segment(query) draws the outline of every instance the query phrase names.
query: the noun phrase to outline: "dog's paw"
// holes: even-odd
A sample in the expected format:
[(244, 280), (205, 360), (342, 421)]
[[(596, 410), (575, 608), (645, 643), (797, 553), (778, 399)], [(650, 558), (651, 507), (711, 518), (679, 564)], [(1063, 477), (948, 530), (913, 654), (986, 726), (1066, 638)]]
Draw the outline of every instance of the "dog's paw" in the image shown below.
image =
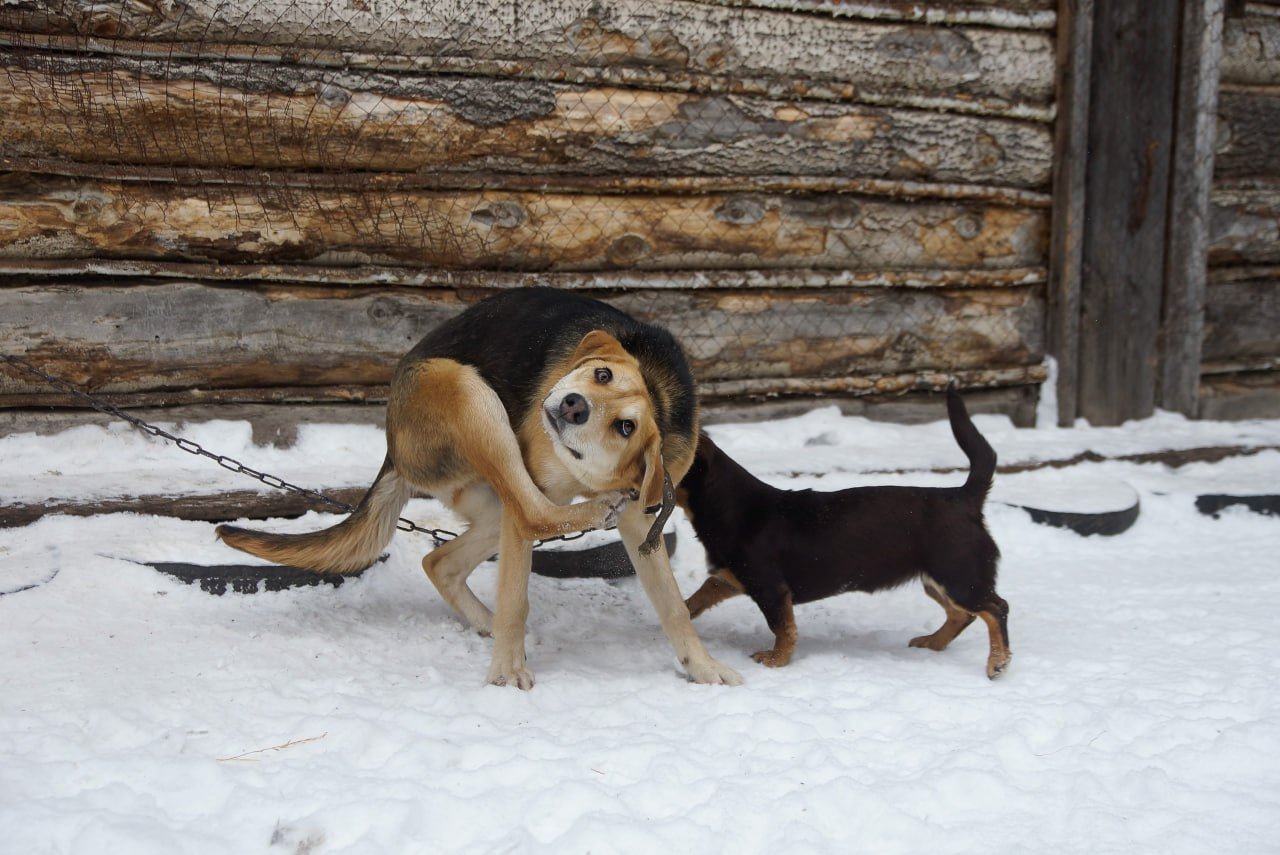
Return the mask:
[(761, 664), (767, 667), (775, 668), (784, 666), (788, 664), (792, 655), (788, 652), (771, 649), (756, 652), (752, 655), (752, 659)]
[(495, 666), (491, 668), (487, 677), (487, 682), (492, 685), (499, 686), (512, 686), (526, 691), (531, 689), (534, 685), (533, 673), (526, 666), (499, 667)]
[(1011, 661), (1011, 654), (1005, 654), (1002, 658), (998, 657), (989, 657), (987, 665), (987, 676), (993, 680), (1003, 674), (1007, 669)]
[(939, 641), (934, 633), (930, 635), (921, 636), (911, 639), (909, 643), (909, 647), (916, 648), (928, 649), (936, 651), (942, 651), (947, 647), (947, 643)]
[(690, 679), (694, 682), (704, 684), (737, 686), (743, 684), (743, 679), (737, 671), (707, 656), (706, 660), (695, 663), (684, 661), (682, 663)]
[(620, 515), (625, 508), (628, 502), (636, 498), (635, 491), (631, 490), (609, 491), (596, 497), (594, 501), (597, 509), (599, 522), (596, 528), (603, 529), (613, 529), (617, 527)]

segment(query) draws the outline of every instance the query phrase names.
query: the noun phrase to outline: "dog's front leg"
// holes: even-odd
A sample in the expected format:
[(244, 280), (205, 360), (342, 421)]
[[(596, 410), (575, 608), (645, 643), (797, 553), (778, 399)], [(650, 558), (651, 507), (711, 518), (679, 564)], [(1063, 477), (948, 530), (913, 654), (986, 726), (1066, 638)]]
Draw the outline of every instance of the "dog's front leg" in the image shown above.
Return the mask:
[(526, 690), (532, 688), (534, 682), (532, 673), (527, 667), (524, 638), (528, 611), (528, 587), (532, 556), (532, 543), (521, 535), (519, 523), (512, 512), (504, 509), (499, 544), (498, 586), (493, 624), (494, 647), (487, 681), (495, 685), (510, 685)]
[(629, 556), (647, 594), (658, 614), (663, 630), (690, 678), (699, 683), (740, 685), (743, 679), (736, 671), (711, 657), (694, 630), (690, 614), (674, 578), (665, 544), (660, 537), (653, 552), (644, 555), (640, 548), (646, 539), (652, 522), (638, 503), (631, 503), (623, 511), (619, 520), (619, 530)]

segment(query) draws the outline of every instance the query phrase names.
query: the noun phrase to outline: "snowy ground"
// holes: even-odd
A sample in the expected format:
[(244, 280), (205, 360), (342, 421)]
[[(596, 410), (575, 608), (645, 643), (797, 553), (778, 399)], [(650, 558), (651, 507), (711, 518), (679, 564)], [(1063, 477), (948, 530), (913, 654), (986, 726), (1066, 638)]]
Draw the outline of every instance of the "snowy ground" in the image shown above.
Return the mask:
[[(387, 563), (340, 587), (214, 597), (130, 561), (238, 562), (245, 558), (213, 542), (212, 525), (141, 516), (48, 517), (24, 529), (0, 530), (0, 591), (43, 583), (0, 598), (0, 845), (4, 853), (452, 853), (849, 852), (1253, 853), (1280, 852), (1280, 636), (1280, 519), (1233, 510), (1214, 520), (1194, 510), (1197, 493), (1280, 490), (1280, 452), (1177, 468), (1110, 461), (1000, 479), (995, 497), (1071, 505), (1092, 502), (1097, 481), (1131, 484), (1143, 504), (1138, 524), (1118, 538), (1088, 538), (1032, 523), (1024, 511), (993, 501), (988, 521), (1004, 553), (1000, 590), (1011, 605), (1012, 669), (995, 683), (984, 677), (986, 634), (976, 625), (942, 653), (907, 648), (907, 639), (937, 628), (942, 612), (914, 586), (874, 597), (855, 594), (797, 608), (801, 642), (790, 667), (768, 671), (748, 658), (772, 640), (758, 611), (743, 597), (712, 610), (696, 624), (710, 651), (745, 674), (742, 688), (703, 687), (684, 681), (638, 582), (532, 580), (529, 655), (539, 683), (531, 693), (482, 685), (490, 643), (462, 627), (422, 576), (418, 561), (429, 542), (400, 533)], [(860, 474), (963, 464), (944, 423), (912, 427), (873, 424), (825, 409), (794, 420), (713, 428), (720, 445), (774, 484), (832, 489), (859, 483), (957, 483), (958, 476)], [(88, 428), (55, 437), (0, 437), (6, 501), (161, 492), (180, 482), (210, 490), (247, 484), (215, 466), (121, 428)], [(1280, 422), (1194, 423), (1163, 415), (1118, 429), (1015, 429), (1003, 418), (976, 419), (1006, 462), (1211, 445), (1280, 445)], [(372, 428), (309, 428), (293, 450), (252, 447), (247, 425), (221, 423), (189, 430), (198, 442), (299, 483), (327, 487), (366, 483), (381, 461), (381, 437)], [(678, 515), (677, 579), (687, 595), (703, 578), (700, 549)], [(406, 514), (423, 522), (448, 522), (431, 502), (413, 502)], [(485, 564), (473, 578), (481, 597), (492, 598), (494, 568)], [(330, 516), (272, 523), (275, 529), (304, 529), (329, 523)]]

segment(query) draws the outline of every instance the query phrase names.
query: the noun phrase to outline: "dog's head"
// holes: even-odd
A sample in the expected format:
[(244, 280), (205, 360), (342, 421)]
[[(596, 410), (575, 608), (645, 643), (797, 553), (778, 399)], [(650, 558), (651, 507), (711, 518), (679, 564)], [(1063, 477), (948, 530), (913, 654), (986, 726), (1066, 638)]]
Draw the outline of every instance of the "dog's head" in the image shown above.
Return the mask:
[(610, 334), (596, 329), (583, 337), (567, 361), (569, 369), (555, 384), (541, 403), (543, 425), (558, 459), (580, 482), (595, 491), (634, 489), (647, 512), (656, 512), (664, 503), (664, 486), (667, 479), (662, 457), (662, 439), (652, 400), (638, 361)]

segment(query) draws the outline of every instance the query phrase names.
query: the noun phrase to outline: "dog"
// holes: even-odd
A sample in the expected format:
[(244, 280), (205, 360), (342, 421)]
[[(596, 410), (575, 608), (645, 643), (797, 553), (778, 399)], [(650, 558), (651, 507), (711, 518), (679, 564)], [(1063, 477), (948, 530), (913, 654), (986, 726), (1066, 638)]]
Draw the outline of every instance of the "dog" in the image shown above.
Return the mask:
[[(228, 545), (276, 563), (327, 573), (351, 573), (374, 562), (395, 533), (399, 512), (414, 494), (434, 495), (470, 523), (465, 532), (423, 557), (423, 569), (448, 605), (472, 627), (494, 638), (488, 682), (528, 689), (534, 685), (524, 646), (533, 541), (564, 533), (617, 526), (632, 563), (689, 678), (700, 683), (740, 684), (737, 672), (711, 658), (696, 635), (661, 538), (661, 525), (674, 506), (674, 487), (691, 465), (698, 429), (698, 410), (691, 372), (679, 344), (666, 329), (641, 322), (600, 301), (550, 288), (532, 287), (505, 292), (482, 301), (431, 331), (400, 361), (392, 377), (386, 415), (387, 452), (379, 474), (352, 515), (332, 528), (305, 534), (271, 534), (223, 525), (216, 533)], [(466, 585), (472, 570), (497, 552), (498, 588), (493, 612)]]
[(746, 592), (759, 607), (775, 637), (774, 648), (753, 654), (755, 661), (776, 668), (790, 662), (798, 638), (792, 607), (847, 591), (876, 592), (920, 578), (926, 594), (944, 608), (945, 622), (935, 633), (913, 639), (909, 646), (941, 651), (978, 616), (986, 623), (991, 641), (986, 674), (993, 679), (1005, 671), (1011, 659), (1007, 630), (1008, 605), (994, 590), (999, 551), (984, 522), (983, 507), (996, 467), (996, 453), (974, 426), (954, 386), (947, 393), (948, 414), (954, 438), (971, 462), (967, 479), (961, 487), (935, 488), (892, 486), (855, 488), (832, 492), (780, 490), (759, 481), (701, 433), (692, 466), (677, 490), (678, 500), (705, 549), (711, 576), (685, 603), (693, 619), (727, 598)]

